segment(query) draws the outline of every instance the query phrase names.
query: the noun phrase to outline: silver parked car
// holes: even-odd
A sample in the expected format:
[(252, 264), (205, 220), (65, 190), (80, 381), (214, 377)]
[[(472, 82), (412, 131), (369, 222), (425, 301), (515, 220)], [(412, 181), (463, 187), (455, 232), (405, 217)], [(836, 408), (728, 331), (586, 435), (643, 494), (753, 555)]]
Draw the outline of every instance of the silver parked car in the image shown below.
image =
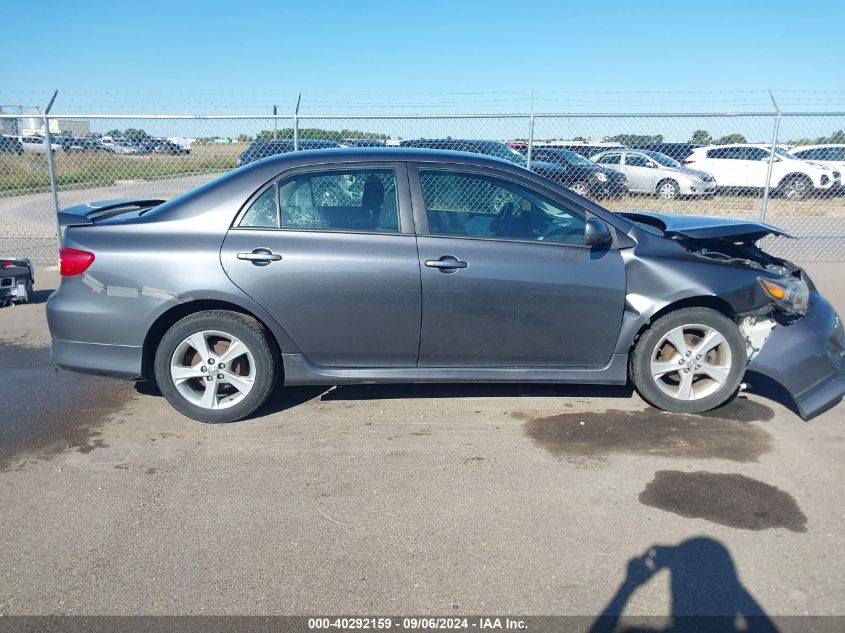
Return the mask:
[(720, 405), (735, 396), (748, 368), (783, 384), (807, 418), (838, 401), (845, 392), (845, 333), (835, 312), (800, 267), (759, 250), (757, 240), (782, 230), (750, 220), (611, 212), (537, 174), (508, 161), (477, 154), (413, 149), (356, 148), (294, 152), (253, 162), (169, 202), (142, 199), (83, 204), (62, 211), (61, 285), (46, 303), (54, 363), (66, 369), (136, 379), (154, 379), (171, 405), (189, 417), (208, 422), (234, 421), (249, 415), (265, 402), (278, 381), (285, 385), (408, 382), (527, 382), (625, 384), (629, 379), (650, 404), (676, 412), (700, 412)]
[(661, 153), (648, 150), (625, 150), (607, 151), (591, 156), (591, 160), (604, 167), (618, 171), (627, 177), (629, 192), (654, 194), (659, 197), (671, 199), (681, 196), (711, 196), (716, 194), (716, 180), (708, 173), (688, 168), (672, 158)]

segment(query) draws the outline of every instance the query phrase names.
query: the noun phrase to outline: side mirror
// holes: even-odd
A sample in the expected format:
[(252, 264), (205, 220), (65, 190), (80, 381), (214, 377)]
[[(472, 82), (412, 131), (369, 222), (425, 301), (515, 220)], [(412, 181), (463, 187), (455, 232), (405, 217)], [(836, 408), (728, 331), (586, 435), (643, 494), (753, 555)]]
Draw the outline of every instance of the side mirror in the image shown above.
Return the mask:
[(605, 248), (610, 246), (612, 242), (612, 235), (609, 227), (604, 221), (597, 217), (589, 217), (586, 222), (585, 233), (585, 244), (593, 248)]

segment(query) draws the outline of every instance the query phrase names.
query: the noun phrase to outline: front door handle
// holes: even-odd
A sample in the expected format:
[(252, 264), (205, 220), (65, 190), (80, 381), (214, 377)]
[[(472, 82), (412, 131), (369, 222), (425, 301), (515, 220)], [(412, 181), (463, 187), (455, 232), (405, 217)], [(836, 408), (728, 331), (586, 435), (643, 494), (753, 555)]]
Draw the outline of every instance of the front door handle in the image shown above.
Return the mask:
[(425, 260), (425, 266), (439, 269), (443, 272), (455, 272), (459, 269), (463, 269), (468, 267), (468, 263), (460, 260), (457, 257), (449, 255), (445, 255), (436, 260)]
[(282, 260), (282, 255), (273, 253), (270, 249), (264, 248), (257, 248), (250, 252), (237, 253), (237, 259), (242, 260), (250, 261), (257, 266), (264, 266), (268, 265), (272, 262)]

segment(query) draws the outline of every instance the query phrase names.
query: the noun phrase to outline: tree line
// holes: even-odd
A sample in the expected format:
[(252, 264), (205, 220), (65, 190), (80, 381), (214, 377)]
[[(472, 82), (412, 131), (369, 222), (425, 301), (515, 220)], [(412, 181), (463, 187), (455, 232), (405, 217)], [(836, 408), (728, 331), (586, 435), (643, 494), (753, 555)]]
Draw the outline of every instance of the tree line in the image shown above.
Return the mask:
[[(350, 139), (362, 139), (387, 140), (390, 136), (386, 134), (350, 129), (332, 130), (317, 128), (299, 128), (299, 139), (321, 139), (339, 141)], [(702, 128), (693, 132), (691, 137), (687, 142), (701, 145), (747, 143), (747, 139), (742, 133), (733, 133), (715, 137)], [(614, 142), (628, 147), (664, 143), (664, 134), (649, 135), (625, 134), (603, 137), (603, 142)], [(241, 134), (234, 138), (237, 142), (244, 143), (276, 139), (292, 139), (295, 131), (291, 126), (277, 130), (262, 130), (255, 135)], [(845, 144), (845, 131), (839, 129), (828, 136), (795, 139), (783, 142), (789, 145)], [(153, 138), (145, 130), (137, 128), (128, 128), (122, 131), (118, 129), (110, 130), (104, 134), (116, 138), (121, 138), (131, 142), (143, 142)], [(199, 142), (212, 142), (220, 137), (213, 136), (199, 138)], [(578, 136), (570, 140), (584, 142), (590, 142), (588, 138)]]

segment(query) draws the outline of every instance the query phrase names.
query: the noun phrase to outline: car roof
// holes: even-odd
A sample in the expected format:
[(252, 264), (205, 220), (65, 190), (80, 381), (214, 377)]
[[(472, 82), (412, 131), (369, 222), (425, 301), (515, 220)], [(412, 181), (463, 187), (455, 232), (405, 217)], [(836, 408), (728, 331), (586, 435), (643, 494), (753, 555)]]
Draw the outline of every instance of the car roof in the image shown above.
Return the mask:
[(591, 155), (590, 158), (594, 158), (606, 154), (613, 154), (620, 153), (618, 154), (624, 153), (630, 151), (640, 151), (638, 150), (632, 150), (626, 147), (616, 147), (612, 148), (608, 148), (605, 150)]
[(789, 150), (790, 152), (797, 151), (813, 149), (826, 148), (841, 148), (845, 147), (845, 144), (817, 144), (815, 145), (802, 145), (796, 146)]
[(276, 165), (281, 168), (286, 167), (285, 163), (290, 163), (289, 167), (323, 162), (330, 163), (335, 162), (339, 163), (350, 162), (414, 161), (427, 162), (438, 159), (447, 162), (478, 165), (488, 164), (497, 168), (508, 167), (522, 171), (528, 171), (518, 165), (507, 160), (484, 154), (448, 150), (405, 147), (339, 147), (333, 148), (317, 149), (274, 155), (246, 165), (240, 169), (253, 169), (259, 166)]

